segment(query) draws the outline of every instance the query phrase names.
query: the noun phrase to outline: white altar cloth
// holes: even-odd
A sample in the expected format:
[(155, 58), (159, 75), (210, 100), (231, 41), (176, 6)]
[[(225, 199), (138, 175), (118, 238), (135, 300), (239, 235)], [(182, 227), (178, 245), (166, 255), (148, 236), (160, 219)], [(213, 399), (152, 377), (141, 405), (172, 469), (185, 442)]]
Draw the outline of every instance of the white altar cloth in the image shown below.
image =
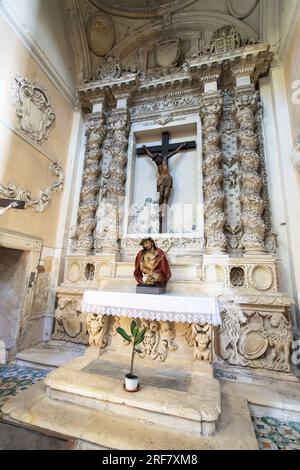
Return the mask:
[(183, 323), (208, 323), (214, 325), (222, 324), (218, 302), (216, 298), (201, 296), (182, 296), (169, 294), (159, 295), (117, 292), (100, 291), (86, 290), (84, 294), (82, 302), (82, 312), (88, 313), (136, 318), (143, 318), (148, 320), (167, 321), (171, 321)]

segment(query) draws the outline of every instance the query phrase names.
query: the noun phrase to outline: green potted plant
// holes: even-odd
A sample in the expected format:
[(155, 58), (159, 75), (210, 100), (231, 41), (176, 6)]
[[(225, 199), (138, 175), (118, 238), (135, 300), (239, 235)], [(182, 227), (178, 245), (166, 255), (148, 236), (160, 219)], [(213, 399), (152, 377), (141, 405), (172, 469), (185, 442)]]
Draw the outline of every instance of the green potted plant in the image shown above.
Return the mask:
[(132, 352), (131, 359), (130, 372), (125, 375), (125, 383), (124, 385), (126, 390), (131, 392), (139, 390), (139, 378), (133, 374), (133, 369), (134, 357), (135, 353), (142, 353), (137, 347), (139, 344), (143, 342), (146, 330), (146, 328), (140, 331), (138, 326), (135, 320), (133, 320), (130, 325), (131, 335), (127, 334), (123, 328), (119, 327), (117, 328), (117, 332), (128, 342), (132, 344)]

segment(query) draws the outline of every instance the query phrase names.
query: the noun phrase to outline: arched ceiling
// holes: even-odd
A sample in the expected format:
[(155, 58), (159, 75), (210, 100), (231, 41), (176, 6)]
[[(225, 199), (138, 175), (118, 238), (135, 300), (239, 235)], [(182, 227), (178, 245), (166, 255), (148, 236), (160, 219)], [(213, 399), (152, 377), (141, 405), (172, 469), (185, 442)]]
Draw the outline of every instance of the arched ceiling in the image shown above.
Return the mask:
[(255, 41), (259, 38), (261, 3), (265, 0), (93, 0), (64, 0), (66, 5), (73, 47), (77, 59), (78, 81), (90, 80), (96, 69), (110, 57), (118, 58), (126, 69), (137, 66), (140, 60), (140, 49), (145, 48), (148, 52), (148, 63), (150, 67), (154, 66), (151, 56), (151, 47), (155, 48), (157, 41), (173, 38), (179, 38), (182, 42), (182, 55), (187, 58), (194, 48), (209, 46), (210, 38), (216, 30), (225, 25), (230, 25), (235, 27), (244, 39), (248, 38)]

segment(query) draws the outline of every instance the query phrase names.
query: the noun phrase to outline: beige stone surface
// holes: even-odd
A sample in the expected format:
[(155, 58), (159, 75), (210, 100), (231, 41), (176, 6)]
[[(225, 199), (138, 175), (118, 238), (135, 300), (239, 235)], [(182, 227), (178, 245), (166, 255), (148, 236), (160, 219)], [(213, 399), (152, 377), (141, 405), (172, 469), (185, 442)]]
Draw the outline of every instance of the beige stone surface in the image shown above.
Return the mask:
[[(141, 390), (137, 393), (127, 393), (122, 388), (122, 377), (119, 379), (88, 373), (82, 370), (75, 370), (69, 369), (67, 365), (52, 372), (46, 377), (45, 382), (46, 386), (50, 389), (57, 390), (81, 397), (94, 398), (101, 401), (149, 411), (178, 417), (196, 421), (216, 421), (221, 411), (219, 382), (209, 376), (192, 376), (190, 385), (187, 392), (141, 385)], [(77, 360), (77, 365), (80, 361), (81, 360)]]
[(54, 400), (47, 397), (44, 383), (39, 383), (20, 393), (5, 404), (3, 410), (4, 418), (36, 426), (42, 430), (47, 429), (109, 449), (144, 449), (148, 450), (155, 449), (171, 450), (176, 449), (182, 450), (197, 449), (203, 450), (226, 449), (245, 449), (254, 450), (258, 448), (247, 404), (245, 400), (225, 394), (222, 398), (222, 406), (223, 410), (216, 435), (211, 437), (196, 437), (175, 429), (171, 431), (159, 428), (149, 424), (136, 422), (134, 418), (130, 419), (122, 417), (117, 417), (108, 412), (89, 409), (84, 407)]
[[(1, 151), (0, 162), (0, 180), (2, 185), (13, 183), (22, 188), (31, 190), (33, 199), (37, 197), (41, 189), (45, 189), (52, 184), (54, 179), (49, 172), (49, 161), (40, 151), (21, 138), (11, 130), (17, 128), (17, 120), (13, 103), (13, 92), (11, 88), (14, 78), (21, 75), (33, 81), (37, 81), (46, 87), (50, 102), (54, 109), (56, 115), (56, 119), (48, 139), (42, 143), (42, 148), (59, 161), (65, 171), (70, 141), (74, 111), (71, 104), (65, 99), (41, 69), (24, 46), (18, 37), (11, 29), (2, 17), (1, 19), (0, 34), (1, 44), (9, 46), (10, 53), (3, 52), (1, 56), (2, 64), (0, 75), (0, 79), (3, 86), (2, 93), (3, 98), (0, 113), (0, 147)], [(9, 210), (1, 219), (0, 226), (8, 230), (12, 230), (39, 237), (44, 240), (44, 246), (55, 247), (55, 241), (62, 195), (58, 193), (54, 195), (52, 203), (47, 211), (40, 214), (34, 213), (31, 208), (24, 211)]]

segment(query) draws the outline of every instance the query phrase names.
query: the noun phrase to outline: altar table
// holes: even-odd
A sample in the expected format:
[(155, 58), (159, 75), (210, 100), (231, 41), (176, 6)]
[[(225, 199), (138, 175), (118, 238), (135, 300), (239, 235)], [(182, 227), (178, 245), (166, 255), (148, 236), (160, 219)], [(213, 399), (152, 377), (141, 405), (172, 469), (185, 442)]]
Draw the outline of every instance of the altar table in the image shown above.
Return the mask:
[(177, 322), (178, 323), (197, 323), (217, 325), (221, 324), (221, 317), (218, 302), (216, 298), (204, 296), (184, 296), (168, 294), (158, 295), (104, 291), (88, 290), (84, 292), (82, 303), (82, 311), (85, 313), (90, 313), (102, 315), (109, 315), (122, 317), (139, 318), (143, 318), (149, 320)]

